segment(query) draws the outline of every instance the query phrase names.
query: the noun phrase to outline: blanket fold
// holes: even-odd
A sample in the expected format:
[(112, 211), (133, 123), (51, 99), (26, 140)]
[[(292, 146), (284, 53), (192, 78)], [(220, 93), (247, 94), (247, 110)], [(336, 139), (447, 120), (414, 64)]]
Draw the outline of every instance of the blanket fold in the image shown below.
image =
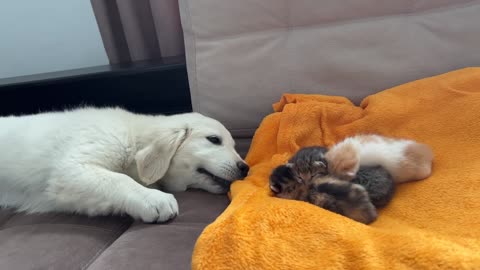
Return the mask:
[[(197, 240), (192, 261), (192, 269), (447, 269), (480, 269), (480, 68), (468, 68), (412, 82), (369, 96), (357, 107), (346, 98), (317, 95), (286, 94), (273, 106), (275, 112), (265, 118), (255, 134), (247, 160), (251, 167), (250, 175), (243, 181), (236, 181), (231, 188), (231, 204), (217, 220), (208, 226)], [(274, 167), (284, 162), (302, 146), (321, 145), (329, 146), (346, 137), (358, 133), (376, 133), (389, 136), (413, 139), (431, 146), (435, 154), (433, 175), (422, 181), (400, 185), (391, 203), (379, 212), (379, 219), (370, 225), (365, 225), (304, 202), (285, 200), (272, 197), (268, 185), (268, 177)]]

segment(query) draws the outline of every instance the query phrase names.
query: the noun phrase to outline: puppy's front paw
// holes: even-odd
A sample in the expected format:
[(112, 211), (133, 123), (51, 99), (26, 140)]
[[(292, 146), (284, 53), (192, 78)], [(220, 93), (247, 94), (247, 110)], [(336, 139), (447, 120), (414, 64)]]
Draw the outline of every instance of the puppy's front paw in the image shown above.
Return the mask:
[(178, 208), (178, 204), (175, 198), (172, 194), (165, 193), (161, 191), (153, 189), (147, 189), (140, 194), (136, 194), (135, 198), (133, 199), (131, 203), (127, 208), (127, 213), (133, 217), (141, 219), (144, 223), (159, 223), (167, 221), (176, 217), (179, 213)]

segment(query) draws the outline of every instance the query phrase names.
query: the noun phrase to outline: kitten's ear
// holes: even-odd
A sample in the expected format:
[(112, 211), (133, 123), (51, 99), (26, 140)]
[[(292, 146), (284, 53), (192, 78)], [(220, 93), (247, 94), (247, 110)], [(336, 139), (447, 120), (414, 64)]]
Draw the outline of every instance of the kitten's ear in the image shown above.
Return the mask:
[(276, 194), (280, 193), (281, 191), (281, 189), (279, 185), (275, 184), (271, 184), (270, 187), (271, 191)]
[(326, 162), (320, 161), (314, 161), (313, 164), (316, 168), (317, 167), (326, 168), (328, 166), (324, 163)]
[(151, 143), (136, 153), (135, 159), (140, 180), (146, 185), (152, 184), (163, 177), (167, 171), (170, 165), (170, 162), (179, 147), (189, 135), (189, 129), (176, 129), (174, 130), (166, 130), (161, 134)]
[(304, 181), (303, 180), (301, 177), (295, 177), (295, 178), (297, 182), (297, 183), (302, 184), (303, 184)]

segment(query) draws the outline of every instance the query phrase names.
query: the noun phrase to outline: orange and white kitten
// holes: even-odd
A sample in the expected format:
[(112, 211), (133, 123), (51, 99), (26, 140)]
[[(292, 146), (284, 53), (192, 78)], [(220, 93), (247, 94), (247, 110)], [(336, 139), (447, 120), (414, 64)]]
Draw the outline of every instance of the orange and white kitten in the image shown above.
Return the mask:
[(400, 183), (424, 179), (430, 176), (432, 171), (433, 153), (429, 146), (411, 140), (391, 138), (378, 135), (357, 135), (345, 139), (330, 148), (325, 157), (328, 163), (328, 172), (345, 180), (350, 180), (354, 178), (360, 166), (381, 166), (387, 170), (391, 175), (396, 183)]

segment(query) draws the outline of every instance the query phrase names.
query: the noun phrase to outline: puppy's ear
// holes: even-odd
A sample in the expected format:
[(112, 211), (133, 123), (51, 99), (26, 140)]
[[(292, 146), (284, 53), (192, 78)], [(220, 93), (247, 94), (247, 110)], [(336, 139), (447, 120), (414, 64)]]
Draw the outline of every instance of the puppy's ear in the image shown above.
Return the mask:
[(157, 138), (151, 143), (136, 153), (135, 158), (138, 172), (140, 180), (145, 184), (148, 185), (152, 184), (163, 177), (169, 168), (171, 160), (179, 147), (185, 140), (189, 134), (189, 129), (176, 129), (174, 130), (165, 130), (164, 134), (159, 134)]

